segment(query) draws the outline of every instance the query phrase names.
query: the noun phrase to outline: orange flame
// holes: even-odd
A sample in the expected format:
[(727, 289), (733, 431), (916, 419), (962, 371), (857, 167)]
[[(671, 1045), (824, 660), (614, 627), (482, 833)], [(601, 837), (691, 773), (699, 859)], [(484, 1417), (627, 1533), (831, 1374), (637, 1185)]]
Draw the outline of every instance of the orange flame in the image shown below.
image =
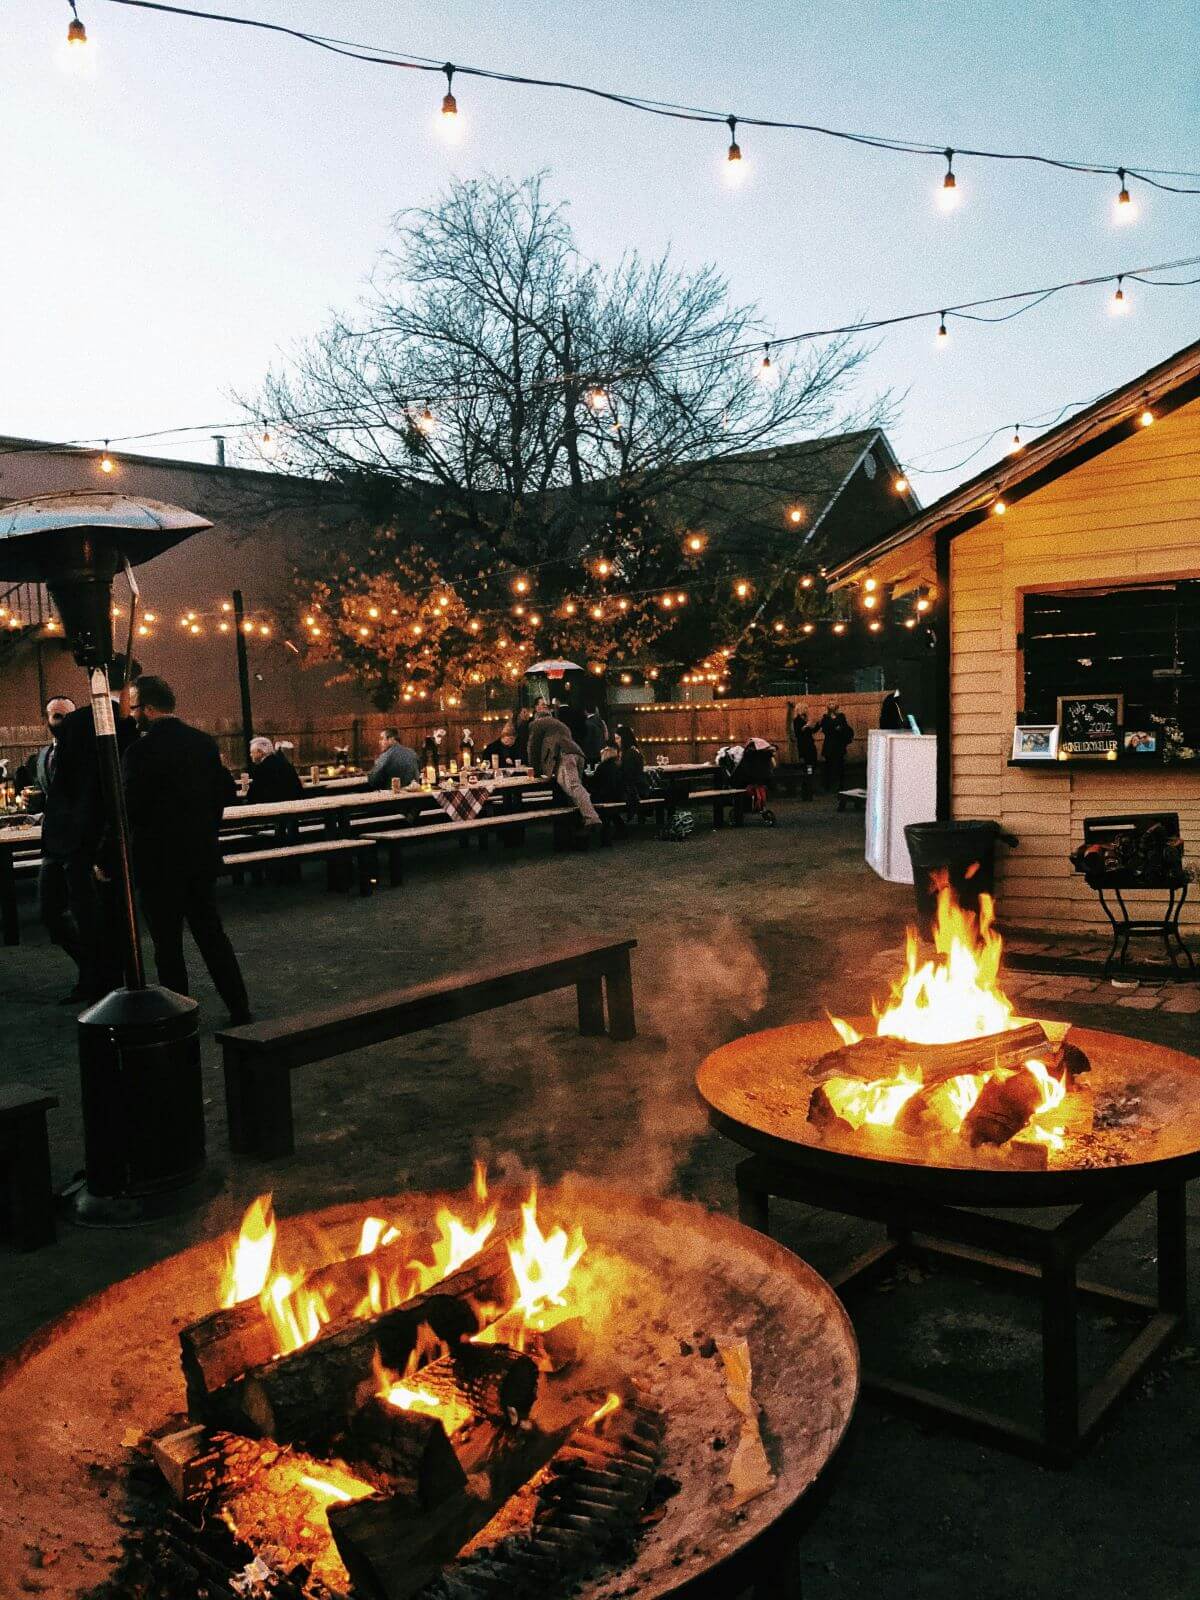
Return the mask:
[(518, 1291), (511, 1313), (522, 1315), (528, 1326), (544, 1330), (562, 1319), (553, 1312), (566, 1306), (566, 1292), (573, 1272), (586, 1248), (586, 1240), (577, 1225), (569, 1236), (560, 1226), (555, 1226), (548, 1235), (543, 1234), (537, 1219), (536, 1188), (522, 1206), (523, 1228), (521, 1240), (507, 1248)]
[(220, 1289), (220, 1306), (227, 1308), (258, 1296), (266, 1285), (274, 1252), (277, 1230), (272, 1208), (272, 1196), (268, 1193), (256, 1198), (244, 1213), (238, 1238), (227, 1249), (227, 1257)]
[(300, 1475), (299, 1482), (316, 1494), (330, 1500), (346, 1503), (374, 1493), (372, 1486), (332, 1467), (327, 1469), (327, 1476), (319, 1477), (307, 1474)]

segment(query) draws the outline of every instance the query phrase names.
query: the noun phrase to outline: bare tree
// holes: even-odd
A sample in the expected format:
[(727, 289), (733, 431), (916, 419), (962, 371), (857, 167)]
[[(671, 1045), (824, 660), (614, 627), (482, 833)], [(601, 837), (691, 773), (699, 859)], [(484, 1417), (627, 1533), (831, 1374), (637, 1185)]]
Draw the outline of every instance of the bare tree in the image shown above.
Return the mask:
[[(725, 280), (713, 266), (689, 272), (632, 253), (608, 271), (580, 257), (562, 204), (550, 202), (541, 176), (518, 182), (490, 178), (455, 184), (430, 208), (402, 213), (356, 316), (339, 317), (268, 378), (253, 410), (270, 420), (287, 469), (361, 490), (373, 508), (363, 544), (307, 571), (343, 619), (309, 643), (336, 656), (347, 643), (354, 675), (371, 678), (374, 638), (359, 602), (396, 565), (395, 584), (408, 586), (397, 616), (449, 592), (498, 637), (527, 649), (572, 648), (601, 663), (658, 653), (692, 654), (726, 625), (718, 604), (732, 559), (714, 539), (702, 564), (688, 558), (681, 532), (735, 506), (743, 524), (763, 514), (755, 499), (778, 501), (778, 487), (763, 470), (764, 451), (861, 422), (839, 411), (860, 353), (844, 343), (828, 343), (798, 358), (771, 358), (762, 382), (761, 326), (755, 307), (732, 303)], [(455, 665), (448, 650), (462, 642), (456, 630), (441, 630), (448, 647), (415, 664), (379, 661), (375, 678), (390, 693), (399, 671), (454, 678), (511, 660), (495, 650)], [(682, 583), (694, 599), (709, 584), (704, 630), (693, 606), (686, 627), (656, 589)], [(523, 574), (534, 594), (517, 614), (512, 585)], [(411, 591), (423, 550), (430, 577), (420, 594)], [(795, 491), (819, 461), (792, 468)], [(606, 585), (593, 582), (599, 560), (607, 562)]]

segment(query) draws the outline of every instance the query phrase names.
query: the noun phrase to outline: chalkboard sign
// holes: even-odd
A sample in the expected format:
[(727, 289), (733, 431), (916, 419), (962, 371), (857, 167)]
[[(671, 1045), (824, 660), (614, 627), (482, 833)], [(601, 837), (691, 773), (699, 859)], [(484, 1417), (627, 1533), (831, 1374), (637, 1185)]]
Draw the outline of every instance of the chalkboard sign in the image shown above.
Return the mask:
[(1060, 756), (1106, 756), (1119, 750), (1124, 708), (1124, 694), (1078, 694), (1058, 697), (1057, 710), (1060, 731), (1059, 748)]

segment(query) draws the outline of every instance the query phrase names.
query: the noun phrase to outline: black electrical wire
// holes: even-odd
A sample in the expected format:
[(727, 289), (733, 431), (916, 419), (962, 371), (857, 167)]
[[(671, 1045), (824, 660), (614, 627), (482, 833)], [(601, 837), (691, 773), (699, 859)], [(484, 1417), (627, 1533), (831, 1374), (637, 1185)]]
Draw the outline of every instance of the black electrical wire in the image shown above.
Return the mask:
[[(279, 34), (337, 55), (371, 64), (426, 73), (442, 73), (450, 64), (457, 75), (522, 87), (554, 89), (597, 99), (649, 115), (704, 124), (728, 124), (729, 112), (654, 99), (567, 80), (441, 62), (431, 58), (322, 35), (264, 19), (171, 4), (161, 0), (107, 0), (111, 4)], [(824, 125), (738, 113), (736, 120), (739, 125), (805, 133), (899, 154), (942, 159), (948, 155), (1006, 162), (1035, 164), (1069, 172), (1131, 178), (1166, 192), (1200, 195), (1200, 185), (1169, 183), (1166, 178), (1200, 179), (1200, 173), (1111, 162), (1066, 159), (1033, 152), (1003, 151), (935, 142), (909, 140), (832, 128)]]

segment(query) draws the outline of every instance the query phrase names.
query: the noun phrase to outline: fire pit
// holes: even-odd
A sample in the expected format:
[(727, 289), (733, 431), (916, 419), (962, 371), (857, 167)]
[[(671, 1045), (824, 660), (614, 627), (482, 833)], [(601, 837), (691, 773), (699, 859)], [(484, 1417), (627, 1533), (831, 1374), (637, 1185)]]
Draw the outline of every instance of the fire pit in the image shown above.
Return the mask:
[(751, 1582), (771, 1593), (853, 1414), (858, 1381), (855, 1339), (836, 1296), (805, 1264), (758, 1234), (681, 1202), (642, 1200), (582, 1183), (528, 1198), (407, 1195), (287, 1220), (275, 1236), (268, 1204), (251, 1207), (236, 1248), (202, 1244), (98, 1295), (30, 1340), (0, 1367), (0, 1445), (15, 1492), (0, 1503), (0, 1563), (56, 1596), (248, 1595), (280, 1600), (343, 1595), (478, 1600), (485, 1596), (733, 1596)]
[[(1000, 949), (985, 896), (978, 925), (941, 896), (933, 960), (921, 962), (911, 933), (907, 966), (889, 1004), (871, 1020), (810, 1022), (747, 1036), (717, 1050), (701, 1065), (697, 1081), (714, 1126), (756, 1154), (737, 1169), (741, 1220), (767, 1231), (770, 1194), (887, 1223), (889, 1240), (834, 1280), (839, 1290), (879, 1273), (913, 1250), (962, 1265), (1037, 1282), (1043, 1302), (1043, 1427), (1039, 1431), (878, 1373), (863, 1373), (867, 1391), (967, 1428), (974, 1434), (1050, 1461), (1070, 1460), (1091, 1437), (1113, 1402), (1183, 1321), (1186, 1309), (1184, 1183), (1200, 1170), (1200, 1059), (1120, 1036), (1017, 1017), (997, 983)], [(1153, 1299), (1076, 1284), (1077, 1263), (1121, 1218), (1152, 1193), (1158, 1205), (1158, 1295)], [(1115, 1366), (1087, 1394), (1079, 1395), (1075, 1301), (1083, 1295), (1117, 1313), (1149, 1312), (1145, 1324)], [(981, 1214), (968, 1208), (1069, 1206), (1076, 1209), (1054, 1226)]]

